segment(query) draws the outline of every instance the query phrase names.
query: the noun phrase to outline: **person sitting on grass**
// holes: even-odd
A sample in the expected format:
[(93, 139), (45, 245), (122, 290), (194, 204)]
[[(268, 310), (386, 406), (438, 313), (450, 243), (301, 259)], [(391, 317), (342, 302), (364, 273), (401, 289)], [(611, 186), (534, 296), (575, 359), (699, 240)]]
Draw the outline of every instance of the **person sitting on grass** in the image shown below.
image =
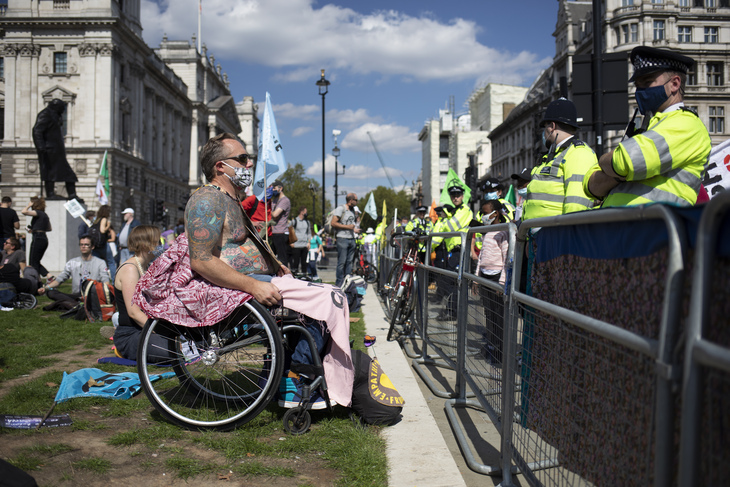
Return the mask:
[[(125, 359), (136, 360), (139, 340), (143, 328), (148, 318), (140, 308), (132, 300), (138, 281), (146, 271), (150, 264), (161, 252), (160, 240), (161, 234), (159, 227), (149, 225), (139, 225), (130, 232), (128, 239), (128, 249), (133, 255), (120, 265), (117, 271), (114, 282), (116, 303), (118, 312), (118, 325), (113, 336), (115, 348), (118, 355)], [(167, 351), (173, 349), (166, 339), (158, 335), (152, 335), (150, 351), (161, 351), (153, 355), (149, 355), (147, 359), (150, 363), (169, 361), (170, 356)]]

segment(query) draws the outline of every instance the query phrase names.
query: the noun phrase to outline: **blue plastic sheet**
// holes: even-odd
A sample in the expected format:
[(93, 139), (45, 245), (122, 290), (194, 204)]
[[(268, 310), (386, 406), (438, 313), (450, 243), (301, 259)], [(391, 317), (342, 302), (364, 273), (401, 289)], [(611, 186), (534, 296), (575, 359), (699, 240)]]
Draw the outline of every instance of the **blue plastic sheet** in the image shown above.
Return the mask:
[[(138, 374), (129, 372), (111, 373), (94, 368), (87, 368), (68, 374), (64, 371), (62, 381), (55, 399), (57, 403), (63, 402), (69, 399), (79, 397), (102, 397), (112, 399), (129, 399), (140, 391), (141, 383)], [(175, 376), (175, 372), (168, 372), (161, 374), (150, 375), (150, 380), (154, 381), (163, 378), (171, 378)]]

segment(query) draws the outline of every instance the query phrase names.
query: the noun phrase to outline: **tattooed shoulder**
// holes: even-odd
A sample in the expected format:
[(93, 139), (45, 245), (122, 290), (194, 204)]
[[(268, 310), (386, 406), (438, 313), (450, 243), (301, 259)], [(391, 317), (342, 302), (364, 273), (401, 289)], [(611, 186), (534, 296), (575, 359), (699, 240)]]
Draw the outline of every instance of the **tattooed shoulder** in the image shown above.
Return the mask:
[(229, 199), (213, 188), (205, 187), (195, 192), (189, 200), (185, 210), (186, 230), (188, 238), (191, 259), (208, 260), (220, 250), (228, 204), (224, 199)]

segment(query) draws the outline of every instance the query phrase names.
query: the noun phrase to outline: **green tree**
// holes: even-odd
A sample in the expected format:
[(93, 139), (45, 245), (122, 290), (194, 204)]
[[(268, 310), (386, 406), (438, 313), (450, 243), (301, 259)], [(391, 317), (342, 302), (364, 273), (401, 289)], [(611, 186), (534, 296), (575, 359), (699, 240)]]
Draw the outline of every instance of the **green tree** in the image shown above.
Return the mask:
[[(393, 189), (383, 186), (378, 186), (376, 189), (363, 195), (358, 195), (359, 199), (358, 206), (362, 212), (362, 217), (360, 227), (364, 230), (370, 227), (374, 228), (383, 217), (382, 212), (383, 201), (386, 201), (388, 216), (387, 214), (388, 221), (391, 221), (395, 213), (397, 207), (398, 218), (406, 217), (410, 218), (410, 199), (407, 193), (402, 190), (396, 193)], [(371, 193), (373, 193), (378, 215), (378, 218), (374, 220), (371, 216), (363, 211)]]
[[(290, 163), (284, 174), (279, 178), (284, 185), (284, 193), (290, 199), (291, 205), (291, 209), (290, 218), (295, 218), (300, 207), (305, 206), (308, 208), (309, 221), (321, 228), (323, 212), (321, 207), (322, 195), (321, 184), (314, 179), (305, 176), (305, 170), (302, 164), (298, 162), (293, 166)], [(325, 214), (331, 210), (331, 202), (325, 199)], [(314, 208), (313, 205), (313, 194), (314, 196)]]

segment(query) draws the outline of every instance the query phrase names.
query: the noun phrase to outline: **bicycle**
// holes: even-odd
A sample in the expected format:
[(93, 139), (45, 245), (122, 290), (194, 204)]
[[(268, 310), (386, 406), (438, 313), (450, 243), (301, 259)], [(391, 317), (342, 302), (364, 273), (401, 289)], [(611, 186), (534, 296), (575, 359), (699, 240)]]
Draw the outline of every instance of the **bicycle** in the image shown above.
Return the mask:
[[(418, 254), (419, 240), (413, 237), (409, 242), (403, 258), (392, 269), (385, 287), (386, 291), (385, 299), (386, 311), (389, 315), (390, 325), (386, 341), (394, 341), (398, 336), (410, 334), (411, 326), (404, 326), (415, 308), (416, 288), (416, 278), (415, 269), (419, 263)], [(391, 236), (390, 246), (395, 246), (393, 240), (395, 236), (416, 237), (423, 234), (419, 229), (415, 232), (409, 232), (397, 233)], [(396, 325), (404, 325), (401, 331), (396, 331)]]
[(364, 278), (366, 282), (373, 283), (377, 281), (378, 277), (378, 269), (366, 259), (361, 245), (356, 245), (355, 258), (354, 274), (358, 275)]

